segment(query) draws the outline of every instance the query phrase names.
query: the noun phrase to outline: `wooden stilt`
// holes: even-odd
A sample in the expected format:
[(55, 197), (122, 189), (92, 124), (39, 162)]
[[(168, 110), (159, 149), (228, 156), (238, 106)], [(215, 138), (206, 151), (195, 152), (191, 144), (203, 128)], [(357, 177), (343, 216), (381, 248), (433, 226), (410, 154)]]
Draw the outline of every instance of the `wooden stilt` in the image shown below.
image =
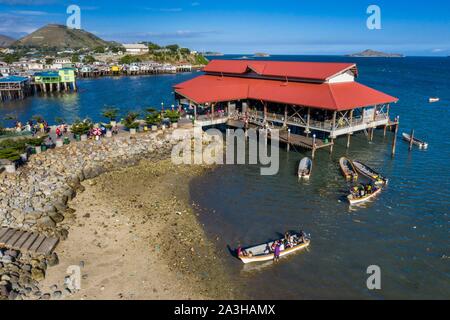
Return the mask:
[(413, 147), (414, 133), (414, 128), (411, 132), (410, 136), (411, 140), (410, 138), (409, 148), (409, 151), (411, 151)]
[(312, 152), (312, 159), (316, 158), (315, 157), (316, 147), (316, 136), (314, 133), (313, 137)]
[(291, 131), (292, 130), (288, 129), (287, 142), (287, 151), (290, 151), (290, 143)]
[(333, 152), (334, 146), (334, 139), (331, 139), (330, 154), (334, 153)]
[(397, 117), (397, 123), (395, 125), (395, 132), (393, 136), (392, 149), (391, 154), (393, 158), (395, 156), (396, 148), (397, 138), (399, 126), (399, 122)]
[(347, 137), (347, 149), (351, 148), (350, 147), (351, 138), (351, 134), (348, 134)]
[(384, 128), (384, 134), (383, 132), (384, 136), (385, 137), (386, 137), (387, 127), (389, 125), (385, 125)]

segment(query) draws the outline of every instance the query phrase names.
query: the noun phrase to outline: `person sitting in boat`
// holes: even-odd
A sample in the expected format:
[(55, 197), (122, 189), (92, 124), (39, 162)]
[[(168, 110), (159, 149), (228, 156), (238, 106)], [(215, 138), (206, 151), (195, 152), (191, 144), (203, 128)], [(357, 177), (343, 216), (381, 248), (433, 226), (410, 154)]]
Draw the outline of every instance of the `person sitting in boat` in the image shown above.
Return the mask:
[(267, 244), (265, 249), (264, 252), (265, 256), (266, 255), (271, 253), (271, 249), (269, 245), (270, 244)]
[(271, 248), (271, 252), (275, 252), (275, 250), (278, 245), (278, 241), (276, 241), (272, 243)]
[(373, 188), (371, 184), (367, 184), (365, 187), (365, 190), (366, 194), (370, 195), (371, 193), (372, 195)]
[(239, 257), (244, 256), (248, 256), (248, 254), (245, 249), (244, 251), (241, 246), (242, 245), (239, 245), (236, 251), (237, 251), (237, 256)]

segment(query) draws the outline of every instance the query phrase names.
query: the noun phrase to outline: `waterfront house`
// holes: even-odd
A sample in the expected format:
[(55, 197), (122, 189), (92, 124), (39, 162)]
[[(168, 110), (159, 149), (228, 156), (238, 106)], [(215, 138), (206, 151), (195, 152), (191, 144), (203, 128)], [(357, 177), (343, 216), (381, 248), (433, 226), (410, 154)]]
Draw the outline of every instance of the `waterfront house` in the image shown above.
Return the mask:
[(147, 45), (143, 44), (123, 44), (123, 46), (125, 49), (127, 54), (135, 55), (144, 54), (149, 52), (149, 49)]
[(335, 138), (347, 134), (349, 146), (351, 134), (361, 131), (369, 131), (372, 139), (374, 128), (391, 126), (396, 124), (389, 119), (390, 104), (399, 101), (396, 98), (361, 84), (355, 81), (359, 74), (356, 64), (350, 63), (289, 62), (229, 60), (213, 60), (203, 70), (205, 74), (174, 86), (175, 95), (180, 105), (189, 106), (189, 109), (194, 111), (194, 124), (201, 127), (219, 124), (226, 124), (241, 127), (283, 128), (280, 134), (291, 137), (295, 134), (300, 145), (316, 149), (315, 139), (311, 140), (311, 135), (330, 141), (331, 149)]
[(68, 68), (72, 68), (73, 66), (71, 59), (67, 58), (56, 58), (53, 63), (51, 68), (56, 70), (59, 69)]
[(0, 78), (0, 103), (7, 100), (20, 99), (24, 99), (26, 95), (28, 95), (30, 91), (30, 85), (29, 78), (25, 77), (15, 76), (4, 77)]

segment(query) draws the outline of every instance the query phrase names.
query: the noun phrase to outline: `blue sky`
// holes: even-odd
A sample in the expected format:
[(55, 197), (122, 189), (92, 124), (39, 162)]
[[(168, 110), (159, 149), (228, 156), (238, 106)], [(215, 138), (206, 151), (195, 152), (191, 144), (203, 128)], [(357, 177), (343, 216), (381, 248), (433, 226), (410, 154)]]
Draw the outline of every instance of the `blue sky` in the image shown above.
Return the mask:
[[(320, 1), (292, 0), (278, 1), (230, 0), (224, 1), (188, 0), (144, 1), (30, 0), (0, 0), (0, 33), (17, 37), (30, 32), (48, 23), (57, 23), (64, 24), (67, 18), (66, 9), (69, 4), (78, 4), (82, 11), (82, 28), (108, 40), (115, 40), (121, 42), (152, 41), (163, 45), (175, 43), (200, 51), (218, 51), (226, 53), (243, 53), (266, 52), (274, 54), (342, 54), (355, 52), (369, 48), (383, 51), (404, 53), (410, 55), (450, 55), (450, 2), (445, 0), (412, 1), (400, 0), (360, 0)], [(381, 8), (382, 30), (370, 30), (366, 27), (367, 7), (372, 4), (376, 4)]]

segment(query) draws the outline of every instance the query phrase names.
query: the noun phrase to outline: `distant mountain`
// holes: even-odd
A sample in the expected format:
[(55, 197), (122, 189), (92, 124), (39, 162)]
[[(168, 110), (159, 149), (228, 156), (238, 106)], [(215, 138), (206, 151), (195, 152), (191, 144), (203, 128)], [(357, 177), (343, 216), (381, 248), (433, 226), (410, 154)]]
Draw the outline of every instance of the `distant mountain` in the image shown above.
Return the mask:
[(83, 30), (70, 29), (63, 25), (49, 24), (22, 38), (11, 45), (11, 47), (46, 48), (69, 49), (73, 49), (88, 48), (93, 49), (97, 47), (106, 47), (110, 45), (110, 43), (101, 39), (93, 34)]
[(5, 48), (10, 46), (10, 45), (16, 40), (7, 36), (1, 35), (0, 35), (0, 48)]
[(351, 57), (387, 57), (391, 58), (395, 57), (399, 58), (400, 57), (404, 57), (404, 55), (402, 54), (394, 54), (381, 52), (368, 49), (362, 52), (348, 55), (346, 56)]

